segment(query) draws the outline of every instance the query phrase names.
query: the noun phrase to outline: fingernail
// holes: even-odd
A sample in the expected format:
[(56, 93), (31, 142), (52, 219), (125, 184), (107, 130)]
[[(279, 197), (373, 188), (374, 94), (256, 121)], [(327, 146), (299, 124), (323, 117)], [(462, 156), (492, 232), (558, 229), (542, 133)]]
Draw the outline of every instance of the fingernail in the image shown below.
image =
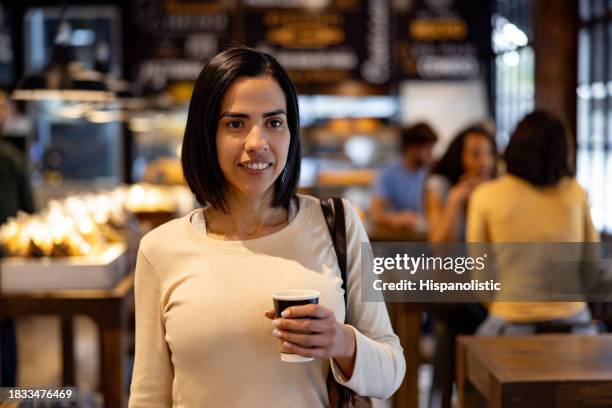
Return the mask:
[(274, 331), (273, 329), (273, 335), (276, 337), (281, 338), (282, 335), (280, 331), (275, 329)]
[(274, 321), (272, 322), (275, 327), (280, 327), (280, 319), (274, 319), (276, 320), (272, 320)]
[(292, 347), (291, 343), (285, 341), (284, 343), (283, 341), (283, 347), (287, 348), (291, 348)]
[(288, 317), (290, 313), (289, 310), (284, 310), (281, 314), (282, 317), (284, 318)]

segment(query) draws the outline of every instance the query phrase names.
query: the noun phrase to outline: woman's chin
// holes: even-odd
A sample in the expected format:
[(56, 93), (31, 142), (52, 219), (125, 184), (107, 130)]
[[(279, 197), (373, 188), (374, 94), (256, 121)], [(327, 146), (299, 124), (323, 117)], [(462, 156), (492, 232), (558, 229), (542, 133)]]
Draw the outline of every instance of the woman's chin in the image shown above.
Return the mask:
[(255, 200), (258, 199), (264, 199), (272, 196), (274, 188), (273, 183), (272, 185), (252, 186), (243, 186), (237, 190), (243, 197), (247, 197)]

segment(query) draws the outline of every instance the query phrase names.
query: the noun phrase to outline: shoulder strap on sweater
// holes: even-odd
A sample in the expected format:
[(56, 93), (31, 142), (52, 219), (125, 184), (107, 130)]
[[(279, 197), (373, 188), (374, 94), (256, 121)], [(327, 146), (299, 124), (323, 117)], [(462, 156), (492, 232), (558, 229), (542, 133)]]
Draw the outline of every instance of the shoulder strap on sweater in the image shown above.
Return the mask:
[(328, 229), (330, 233), (337, 258), (342, 280), (342, 287), (344, 291), (345, 305), (348, 305), (347, 291), (346, 287), (347, 253), (347, 249), (346, 226), (344, 209), (342, 201), (340, 198), (330, 198), (325, 200), (321, 199), (321, 205)]

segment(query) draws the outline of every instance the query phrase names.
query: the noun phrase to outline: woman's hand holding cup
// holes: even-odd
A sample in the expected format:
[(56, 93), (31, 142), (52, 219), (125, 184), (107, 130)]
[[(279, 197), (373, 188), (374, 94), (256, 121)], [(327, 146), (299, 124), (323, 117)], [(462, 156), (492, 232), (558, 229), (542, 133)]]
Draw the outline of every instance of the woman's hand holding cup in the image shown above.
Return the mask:
[(274, 328), (273, 335), (282, 341), (283, 348), (290, 352), (306, 358), (315, 358), (326, 359), (333, 358), (340, 367), (345, 377), (350, 378), (352, 374), (355, 360), (356, 342), (354, 331), (347, 325), (337, 321), (331, 309), (319, 304), (306, 304), (286, 308), (281, 314), (281, 318), (275, 318), (275, 310), (265, 312), (266, 317), (273, 320)]
[(355, 336), (353, 330), (348, 326), (337, 321), (332, 310), (322, 305), (316, 304), (295, 306), (285, 309), (279, 319), (274, 319), (274, 311), (266, 312), (266, 316), (272, 320), (275, 327), (273, 334), (283, 341), (283, 346), (295, 353), (302, 356), (326, 359), (331, 358), (353, 358), (355, 351)]

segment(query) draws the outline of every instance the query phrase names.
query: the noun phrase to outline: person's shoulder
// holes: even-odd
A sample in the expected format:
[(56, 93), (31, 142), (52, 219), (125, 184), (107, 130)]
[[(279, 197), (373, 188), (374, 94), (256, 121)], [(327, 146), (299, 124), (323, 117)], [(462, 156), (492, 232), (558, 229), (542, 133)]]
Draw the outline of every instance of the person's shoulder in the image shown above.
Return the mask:
[(587, 198), (587, 192), (578, 181), (575, 177), (566, 177), (561, 179), (559, 183), (559, 189), (567, 194), (580, 199)]
[(20, 168), (24, 165), (21, 152), (15, 147), (8, 143), (4, 141), (0, 140), (0, 159), (6, 162), (10, 162), (14, 167)]
[(184, 222), (189, 222), (189, 218), (193, 212), (190, 212), (189, 214), (169, 221), (161, 225), (146, 233), (142, 238), (140, 242), (140, 249), (147, 257), (162, 253), (166, 253), (174, 247), (180, 247), (182, 239), (186, 239), (183, 226)]
[(582, 193), (585, 193), (585, 190), (575, 177), (564, 177), (561, 181), (562, 184), (563, 182), (564, 187), (568, 189), (569, 190)]
[(451, 185), (450, 180), (446, 177), (442, 175), (434, 173), (430, 173), (426, 176), (425, 185), (425, 190), (433, 192), (442, 195), (450, 189)]
[(306, 211), (310, 211), (316, 207), (320, 207), (320, 199), (311, 195), (299, 193), (295, 195), (298, 199), (298, 212)]
[(513, 181), (504, 175), (498, 178), (486, 181), (479, 185), (473, 192), (470, 198), (470, 201), (487, 202), (495, 202), (501, 198), (503, 198), (507, 192), (512, 192), (514, 187), (512, 185)]
[(395, 163), (388, 164), (384, 166), (379, 169), (379, 174), (383, 177), (392, 177), (400, 175), (404, 170), (404, 168), (401, 162), (393, 162)]
[(505, 175), (500, 177), (489, 180), (483, 182), (478, 186), (478, 190), (483, 189), (481, 190), (488, 191), (486, 190), (492, 191), (502, 189), (509, 188), (509, 179), (507, 179)]
[(429, 173), (427, 176), (427, 182), (430, 183), (440, 183), (448, 185), (450, 185), (450, 180), (445, 176), (440, 174), (434, 173)]
[[(315, 207), (317, 207), (322, 216), (321, 199), (310, 195), (298, 194), (300, 205), (300, 210), (309, 210)], [(341, 199), (345, 215), (347, 221), (347, 225), (353, 222), (356, 218), (360, 219), (358, 211), (354, 205), (346, 198), (337, 197)]]

